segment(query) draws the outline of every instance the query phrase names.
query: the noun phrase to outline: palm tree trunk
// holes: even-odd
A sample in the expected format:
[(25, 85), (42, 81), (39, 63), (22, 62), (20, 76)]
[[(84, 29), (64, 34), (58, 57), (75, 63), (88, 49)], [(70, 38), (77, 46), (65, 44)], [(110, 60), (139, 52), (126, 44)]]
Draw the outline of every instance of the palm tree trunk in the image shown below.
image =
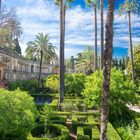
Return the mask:
[(130, 56), (131, 62), (131, 66), (132, 70), (131, 68), (132, 72), (132, 79), (134, 82), (134, 63), (133, 54), (132, 41), (131, 28), (131, 14), (129, 10), (128, 15), (129, 22), (128, 20), (129, 30), (129, 37), (130, 51)]
[(105, 49), (104, 56), (103, 73), (103, 81), (102, 90), (103, 88), (102, 93), (102, 101), (101, 118), (101, 127), (100, 140), (107, 140), (107, 136), (106, 135), (108, 119), (109, 107), (109, 103), (110, 87), (110, 82), (111, 66), (112, 58), (113, 42), (113, 31), (114, 15), (114, 0), (109, 0), (108, 5), (107, 15), (106, 24), (106, 38)]
[(40, 83), (41, 75), (42, 63), (43, 56), (43, 52), (41, 50), (40, 54), (41, 53), (40, 65), (39, 69), (39, 73), (38, 84), (38, 88), (40, 88)]
[(101, 42), (101, 52), (100, 65), (100, 69), (103, 69), (103, 59), (104, 45), (104, 24), (103, 11), (103, 6), (104, 0), (100, 0), (100, 19), (101, 21), (100, 22), (101, 26), (100, 24), (101, 28), (100, 26), (101, 30), (100, 28)]
[(2, 8), (1, 7), (2, 7), (1, 0), (0, 0), (0, 15), (1, 13)]
[(60, 7), (61, 5), (60, 12), (60, 90), (59, 103), (59, 107), (61, 102), (62, 103), (64, 99), (64, 89), (65, 91), (64, 87), (65, 89), (64, 76), (65, 71), (64, 68), (64, 48), (65, 44), (64, 46), (65, 38), (65, 9), (64, 0), (61, 0)]
[(98, 66), (97, 57), (97, 8), (95, 4), (94, 5), (94, 21), (95, 25), (94, 23), (95, 27), (94, 26), (95, 29), (95, 69), (96, 71)]

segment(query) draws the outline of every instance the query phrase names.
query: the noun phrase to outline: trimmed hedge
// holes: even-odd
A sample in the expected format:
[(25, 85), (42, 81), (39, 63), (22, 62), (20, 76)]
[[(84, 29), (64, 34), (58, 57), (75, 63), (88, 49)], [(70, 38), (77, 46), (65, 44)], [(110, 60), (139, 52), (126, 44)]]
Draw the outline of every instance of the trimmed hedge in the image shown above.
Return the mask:
[(83, 128), (84, 132), (84, 135), (88, 135), (90, 138), (91, 140), (92, 136), (92, 130), (90, 126), (86, 127)]
[(111, 123), (108, 123), (107, 128), (107, 134), (108, 140), (114, 140), (115, 137), (115, 140), (122, 140), (118, 133), (117, 132), (114, 128)]
[[(54, 138), (39, 138), (30, 136), (29, 135), (28, 140), (70, 140), (69, 134), (69, 130), (67, 129), (68, 128), (60, 124), (51, 124), (50, 127), (54, 127), (59, 129), (60, 131), (61, 129), (61, 135)], [(39, 125), (35, 128), (33, 129), (35, 130), (31, 130), (35, 132), (34, 133), (38, 132), (40, 129), (43, 129), (42, 131), (40, 132), (44, 132), (44, 130), (43, 126), (44, 127), (43, 125)]]
[(57, 111), (58, 109), (58, 99), (54, 99), (54, 101), (53, 99), (51, 104), (46, 104), (52, 108), (52, 110)]
[[(98, 130), (97, 126), (94, 126), (92, 129), (92, 140), (99, 140), (100, 134), (99, 130)], [(112, 138), (112, 140), (113, 140), (113, 139)]]
[(87, 118), (88, 120), (89, 125), (90, 124), (95, 124), (93, 125), (97, 124), (98, 126), (99, 122), (95, 121), (93, 115), (89, 115)]
[(36, 80), (19, 80), (21, 81), (16, 81), (8, 82), (8, 89), (13, 91), (14, 90), (18, 88), (19, 88), (23, 91), (27, 91), (31, 94), (34, 94), (35, 93), (38, 86), (38, 81)]
[(54, 118), (53, 116), (51, 117), (50, 117), (49, 121), (53, 124), (61, 124), (66, 126), (66, 124), (67, 116), (58, 116), (54, 115)]
[(77, 140), (90, 140), (90, 136), (89, 135), (85, 135), (83, 129), (83, 127), (78, 127), (77, 130)]

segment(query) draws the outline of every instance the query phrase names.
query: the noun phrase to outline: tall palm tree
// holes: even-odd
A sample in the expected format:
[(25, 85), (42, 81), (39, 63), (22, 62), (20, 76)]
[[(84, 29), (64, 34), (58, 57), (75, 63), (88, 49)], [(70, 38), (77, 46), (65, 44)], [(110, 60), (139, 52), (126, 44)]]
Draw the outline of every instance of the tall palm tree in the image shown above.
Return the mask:
[(130, 52), (131, 66), (132, 76), (132, 80), (134, 80), (134, 65), (133, 50), (132, 42), (131, 27), (131, 13), (138, 13), (139, 11), (139, 4), (137, 0), (125, 0), (125, 1), (124, 3), (120, 5), (119, 10), (119, 14), (121, 15), (126, 14), (124, 15), (128, 16), (128, 20), (129, 34), (129, 38)]
[(63, 102), (64, 98), (65, 87), (64, 76), (65, 71), (64, 60), (64, 56), (65, 40), (65, 9), (64, 0), (61, 0), (60, 7), (60, 89), (59, 104), (59, 110), (61, 106), (60, 104)]
[(60, 108), (60, 103), (62, 103), (64, 99), (65, 86), (64, 77), (65, 70), (64, 61), (64, 56), (65, 40), (65, 23), (66, 9), (70, 7), (71, 7), (71, 5), (74, 0), (55, 0), (55, 3), (60, 6), (60, 89), (59, 104), (59, 110)]
[(113, 36), (114, 28), (113, 30), (114, 18), (114, 0), (109, 0), (108, 3), (107, 15), (106, 22), (106, 36), (105, 41), (106, 39), (105, 46), (104, 58), (103, 69), (103, 82), (102, 89), (103, 87), (102, 92), (102, 101), (101, 118), (101, 125), (100, 136), (100, 140), (107, 140), (106, 132), (107, 128), (108, 118), (109, 107), (108, 107), (109, 102), (110, 84), (111, 65), (112, 61), (112, 57), (113, 43)]
[[(44, 57), (48, 56), (49, 54), (50, 56), (50, 52), (51, 50), (49, 49), (53, 47), (51, 46), (50, 48), (50, 45), (52, 45), (49, 41), (49, 36), (47, 34), (45, 35), (42, 33), (38, 33), (40, 34), (36, 35), (36, 37), (34, 41), (31, 41), (27, 43), (28, 46), (25, 53), (26, 53), (26, 57), (28, 57), (37, 58), (40, 62), (39, 72), (38, 83), (38, 89), (40, 86), (41, 72), (42, 64)], [(54, 51), (53, 49), (52, 51)]]
[(101, 42), (100, 44), (101, 46), (101, 51), (100, 64), (100, 68), (103, 69), (103, 59), (104, 45), (104, 18), (103, 17), (104, 13), (103, 8), (104, 0), (100, 0), (100, 34), (101, 40), (100, 38)]
[(94, 23), (95, 34), (95, 38), (94, 36), (95, 40), (95, 70), (97, 70), (98, 66), (98, 61), (97, 63), (98, 59), (97, 56), (98, 58), (97, 53), (97, 12), (98, 4), (98, 0), (85, 0), (87, 6), (90, 7), (94, 7), (94, 21), (95, 25)]

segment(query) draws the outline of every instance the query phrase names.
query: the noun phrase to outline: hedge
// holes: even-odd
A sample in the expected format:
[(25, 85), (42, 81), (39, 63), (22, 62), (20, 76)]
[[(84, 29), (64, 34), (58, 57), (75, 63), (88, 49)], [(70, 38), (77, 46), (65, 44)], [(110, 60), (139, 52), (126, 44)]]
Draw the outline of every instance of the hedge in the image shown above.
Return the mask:
[(121, 140), (121, 138), (117, 132), (113, 127), (111, 123), (108, 123), (107, 128), (107, 134), (108, 140), (113, 140), (115, 137), (115, 140)]
[(51, 107), (52, 107), (53, 110), (56, 111), (58, 110), (58, 99), (54, 99), (54, 101), (53, 99), (51, 104), (47, 104)]
[[(61, 129), (61, 135), (54, 138), (39, 138), (30, 136), (29, 135), (28, 140), (70, 140), (69, 135), (69, 130), (67, 129), (68, 128), (60, 124), (52, 124), (49, 126), (58, 127), (56, 128)], [(36, 128), (33, 128), (38, 130), (33, 130), (38, 132), (39, 129), (37, 128), (37, 127), (41, 128), (39, 127), (45, 127), (42, 125), (38, 125)]]
[[(77, 115), (82, 116), (82, 115), (86, 116), (91, 115), (95, 116), (99, 115), (99, 112), (58, 112), (60, 111), (56, 112), (56, 114), (61, 115), (68, 115), (72, 114), (73, 115)], [(56, 99), (55, 98), (55, 100), (56, 100)], [(57, 99), (57, 101), (58, 101), (58, 100)]]
[(90, 136), (88, 135), (84, 135), (83, 127), (78, 127), (77, 130), (77, 140), (90, 140)]
[(23, 91), (27, 91), (32, 94), (35, 93), (38, 86), (38, 81), (36, 80), (19, 80), (21, 81), (16, 81), (8, 82), (8, 89), (10, 90), (14, 90), (18, 88), (19, 88)]
[[(92, 140), (99, 140), (100, 134), (99, 130), (98, 130), (97, 126), (94, 126), (92, 129)], [(113, 140), (113, 139), (112, 138), (112, 140)]]
[(53, 124), (59, 124), (66, 125), (67, 116), (58, 116), (54, 115), (54, 118), (53, 116), (51, 117), (50, 117), (49, 121)]
[(93, 116), (91, 115), (90, 115), (86, 118), (88, 119), (88, 123), (91, 124), (95, 125), (96, 123), (98, 125), (100, 123), (95, 121)]

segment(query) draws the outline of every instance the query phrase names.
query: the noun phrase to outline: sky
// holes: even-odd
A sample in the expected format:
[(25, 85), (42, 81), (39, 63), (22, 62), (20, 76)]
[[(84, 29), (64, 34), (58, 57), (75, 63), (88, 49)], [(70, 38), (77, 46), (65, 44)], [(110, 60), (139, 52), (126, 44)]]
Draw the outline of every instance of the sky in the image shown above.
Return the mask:
[[(25, 54), (26, 45), (28, 41), (33, 41), (38, 33), (42, 32), (45, 34), (49, 34), (50, 41), (54, 46), (58, 47), (57, 53), (59, 53), (60, 25), (59, 26), (60, 21), (59, 17), (59, 7), (54, 4), (53, 0), (2, 0), (4, 6), (8, 7), (12, 7), (16, 9), (18, 19), (20, 20), (23, 29), (23, 33), (20, 39), (20, 45), (22, 50), (22, 54)], [(84, 0), (76, 0), (73, 4), (72, 9), (67, 9), (66, 14), (66, 26), (65, 49), (65, 57), (68, 58), (72, 56), (76, 56), (76, 54), (85, 50), (86, 46), (91, 45), (94, 49), (94, 23), (93, 8), (86, 8)], [(128, 34), (128, 19), (123, 16), (119, 17), (118, 12), (118, 7), (125, 0), (116, 0), (115, 6), (114, 29), (113, 57), (121, 58), (128, 55), (129, 41)], [(140, 16), (133, 15), (131, 16), (132, 22), (132, 31), (133, 43), (135, 44), (140, 42)], [(97, 24), (98, 22), (98, 53), (100, 53), (100, 15), (99, 17), (100, 12), (98, 11), (97, 15), (98, 19)], [(105, 0), (104, 17), (104, 22), (106, 19), (107, 0)]]

